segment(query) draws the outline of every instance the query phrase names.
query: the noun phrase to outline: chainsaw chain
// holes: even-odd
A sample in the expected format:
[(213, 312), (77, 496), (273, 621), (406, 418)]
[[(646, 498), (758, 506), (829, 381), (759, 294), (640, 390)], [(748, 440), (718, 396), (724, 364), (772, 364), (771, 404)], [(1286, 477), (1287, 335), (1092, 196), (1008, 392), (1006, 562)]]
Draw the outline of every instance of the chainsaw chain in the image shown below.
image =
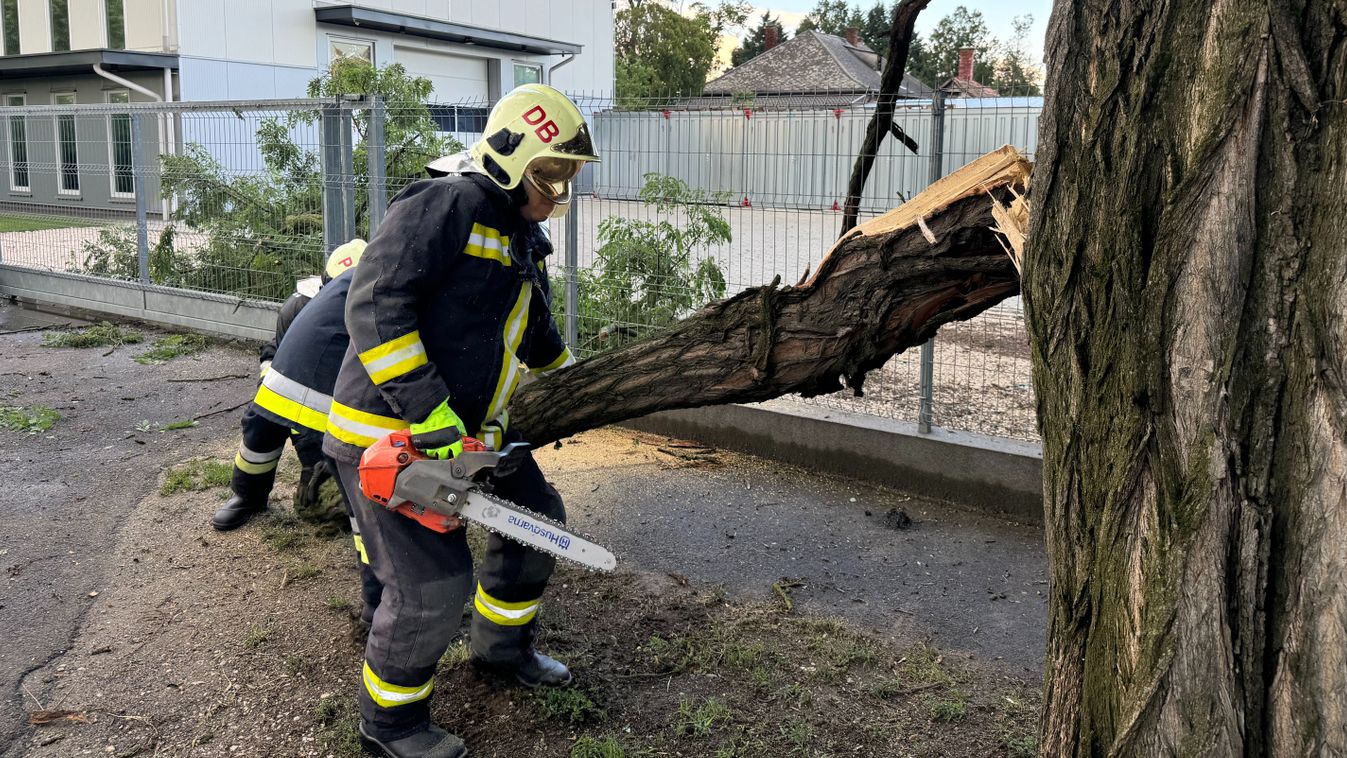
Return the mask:
[[(555, 528), (582, 538), (596, 545), (600, 543), (588, 534), (577, 530), (569, 525), (489, 493), (479, 488), (475, 488), (475, 493), (486, 498), (499, 507), (547, 524)], [(597, 573), (604, 573), (601, 569), (580, 562), (549, 547), (543, 547), (523, 542), (504, 532), (469, 517), (462, 518), (487, 531), (531, 549), (545, 552), (571, 564), (577, 565), (590, 572)]]

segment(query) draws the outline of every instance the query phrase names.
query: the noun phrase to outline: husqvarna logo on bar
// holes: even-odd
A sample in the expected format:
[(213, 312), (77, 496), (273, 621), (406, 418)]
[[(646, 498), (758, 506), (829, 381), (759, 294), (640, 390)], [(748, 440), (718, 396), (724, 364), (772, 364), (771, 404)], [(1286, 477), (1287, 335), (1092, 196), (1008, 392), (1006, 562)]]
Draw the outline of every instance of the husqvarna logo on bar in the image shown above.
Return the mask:
[(544, 526), (531, 522), (511, 514), (508, 518), (508, 524), (521, 528), (545, 539), (563, 550), (568, 549), (571, 543), (570, 537), (557, 534)]

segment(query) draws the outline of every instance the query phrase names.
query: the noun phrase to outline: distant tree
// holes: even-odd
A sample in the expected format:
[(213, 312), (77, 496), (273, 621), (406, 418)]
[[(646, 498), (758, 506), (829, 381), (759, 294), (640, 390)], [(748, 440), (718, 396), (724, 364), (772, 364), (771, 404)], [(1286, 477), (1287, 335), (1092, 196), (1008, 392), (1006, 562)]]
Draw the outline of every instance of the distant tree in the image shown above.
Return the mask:
[(993, 62), (994, 73), (989, 84), (1003, 94), (1026, 95), (1040, 95), (1041, 70), (1031, 63), (1031, 59), (1027, 49), (1027, 40), (1034, 20), (1032, 15), (1016, 16), (1012, 21), (1012, 35), (1010, 39), (998, 46)]
[(843, 0), (820, 0), (797, 28), (797, 36), (805, 31), (816, 30), (825, 34), (844, 36), (848, 28), (855, 27), (860, 28), (865, 24), (860, 9), (849, 5)]
[(765, 12), (762, 17), (760, 23), (745, 37), (740, 46), (732, 52), (732, 65), (738, 66), (756, 57), (766, 51), (766, 36), (768, 27), (776, 27), (778, 34), (778, 43), (786, 41), (787, 37), (779, 18), (773, 18), (770, 12)]
[(618, 12), (615, 19), (616, 85), (619, 106), (640, 107), (657, 98), (696, 96), (700, 94), (715, 60), (719, 36), (727, 30), (742, 25), (749, 7), (745, 2), (727, 0), (712, 8), (698, 3), (691, 5), (692, 15), (685, 15), (664, 3), (651, 0), (637, 0)]
[(864, 14), (859, 28), (861, 39), (874, 50), (883, 52), (887, 46), (887, 39), (891, 26), (891, 4), (887, 4), (880, 0)]
[(971, 11), (964, 6), (959, 6), (953, 12), (941, 19), (931, 33), (927, 47), (931, 60), (928, 73), (930, 83), (936, 86), (955, 76), (958, 69), (959, 51), (964, 48), (974, 48), (977, 52), (974, 70), (974, 80), (990, 85), (994, 75), (994, 62), (989, 54), (996, 46), (996, 41), (990, 34), (982, 13), (978, 11)]

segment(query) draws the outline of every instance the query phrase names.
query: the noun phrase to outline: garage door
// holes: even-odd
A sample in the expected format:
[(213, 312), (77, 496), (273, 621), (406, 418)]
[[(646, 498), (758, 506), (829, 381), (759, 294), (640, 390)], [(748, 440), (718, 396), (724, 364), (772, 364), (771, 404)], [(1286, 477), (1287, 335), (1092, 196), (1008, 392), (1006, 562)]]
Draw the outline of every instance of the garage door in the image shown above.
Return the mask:
[(488, 65), (485, 59), (408, 48), (396, 47), (395, 59), (405, 67), (410, 74), (427, 78), (432, 82), (434, 88), (431, 98), (431, 102), (452, 103), (467, 100), (487, 101), (488, 97)]

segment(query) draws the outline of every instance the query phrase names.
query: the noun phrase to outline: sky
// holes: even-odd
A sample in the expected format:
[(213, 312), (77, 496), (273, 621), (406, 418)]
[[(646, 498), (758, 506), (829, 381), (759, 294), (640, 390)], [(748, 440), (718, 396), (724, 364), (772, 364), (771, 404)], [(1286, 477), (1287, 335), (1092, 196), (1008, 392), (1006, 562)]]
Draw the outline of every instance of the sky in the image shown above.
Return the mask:
[[(1052, 4), (1051, 0), (935, 0), (918, 17), (916, 30), (924, 36), (928, 35), (942, 17), (961, 5), (973, 11), (980, 11), (986, 19), (991, 35), (1003, 40), (1011, 35), (1011, 18), (1026, 14), (1033, 15), (1034, 21), (1028, 41), (1029, 53), (1040, 67), (1043, 55), (1043, 41)], [(748, 23), (751, 29), (766, 10), (781, 18), (785, 27), (790, 31), (814, 6), (817, 0), (758, 0)], [(849, 0), (851, 5), (859, 5), (863, 10), (874, 6), (874, 0)]]

